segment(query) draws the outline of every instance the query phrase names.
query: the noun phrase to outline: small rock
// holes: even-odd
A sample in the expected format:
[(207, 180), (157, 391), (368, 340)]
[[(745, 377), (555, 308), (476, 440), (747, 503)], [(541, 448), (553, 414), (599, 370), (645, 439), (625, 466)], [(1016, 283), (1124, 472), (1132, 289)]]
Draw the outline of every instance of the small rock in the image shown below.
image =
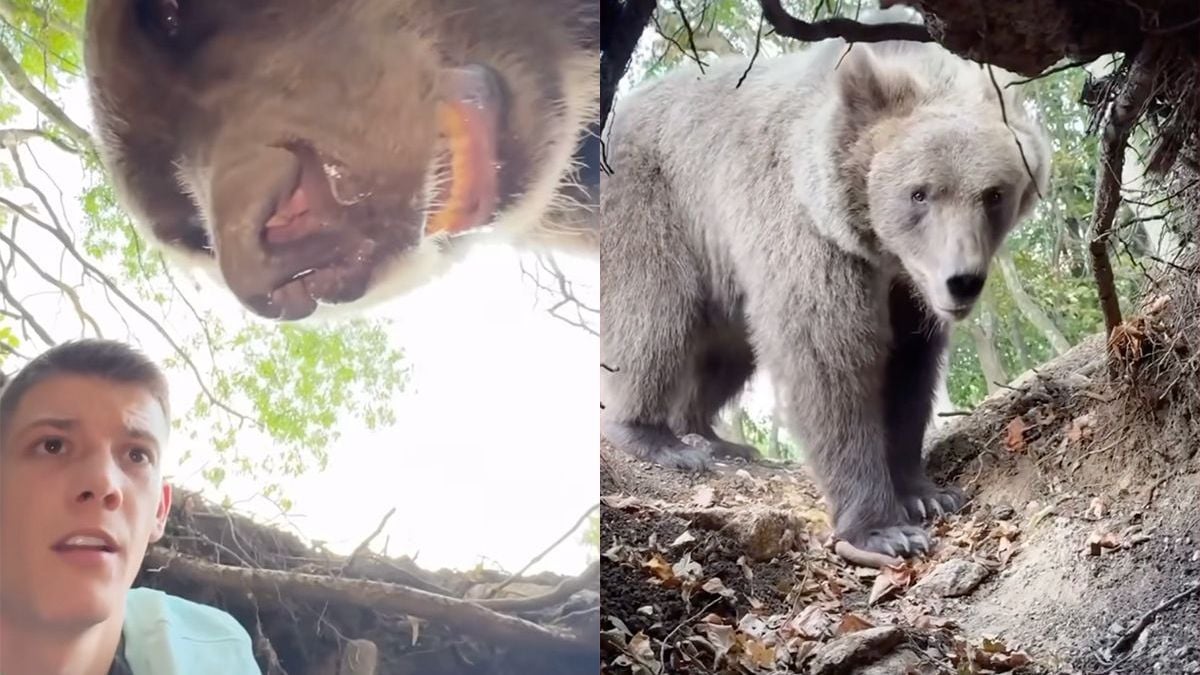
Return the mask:
[(998, 520), (1010, 520), (1015, 514), (1015, 510), (1011, 505), (1005, 504), (1000, 504), (992, 507), (992, 517)]
[(852, 673), (854, 667), (868, 664), (877, 661), (889, 652), (904, 639), (903, 631), (894, 626), (881, 626), (851, 633), (836, 639), (819, 647), (810, 663), (810, 672), (816, 675), (846, 675)]
[(1187, 675), (1195, 675), (1200, 674), (1200, 661), (1192, 661), (1184, 666), (1183, 672)]
[(903, 648), (879, 661), (870, 665), (852, 670), (853, 675), (907, 675), (915, 671), (923, 662), (919, 655), (910, 649)]
[(913, 587), (913, 591), (918, 594), (925, 593), (943, 597), (956, 597), (968, 594), (976, 588), (990, 573), (987, 568), (977, 563), (963, 559), (957, 558), (943, 563), (922, 579)]

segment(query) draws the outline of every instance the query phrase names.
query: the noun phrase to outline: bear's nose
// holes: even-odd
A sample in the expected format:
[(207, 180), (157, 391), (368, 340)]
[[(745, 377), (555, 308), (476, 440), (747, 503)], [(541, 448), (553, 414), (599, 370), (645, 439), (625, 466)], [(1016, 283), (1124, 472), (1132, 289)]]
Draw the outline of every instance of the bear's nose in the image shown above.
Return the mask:
[(975, 299), (981, 292), (985, 284), (986, 276), (977, 274), (959, 274), (951, 277), (946, 281), (947, 287), (952, 296), (957, 300), (962, 301), (970, 301)]

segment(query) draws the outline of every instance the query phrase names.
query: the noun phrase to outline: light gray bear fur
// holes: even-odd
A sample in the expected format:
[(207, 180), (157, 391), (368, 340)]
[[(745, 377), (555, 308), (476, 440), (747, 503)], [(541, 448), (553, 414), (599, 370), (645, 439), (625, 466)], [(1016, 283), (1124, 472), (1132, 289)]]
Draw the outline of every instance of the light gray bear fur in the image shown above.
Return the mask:
[[(962, 491), (933, 484), (922, 467), (921, 449), (951, 325), (968, 315), (982, 288), (994, 252), (1015, 225), (1029, 216), (1048, 186), (1050, 140), (1026, 110), (1008, 72), (993, 71), (1004, 98), (1006, 126), (989, 69), (956, 57), (938, 45), (896, 42), (848, 46), (841, 40), (826, 40), (798, 53), (755, 63), (739, 89), (746, 59), (721, 59), (701, 76), (683, 69), (632, 91), (616, 106), (605, 134), (610, 174), (601, 182), (602, 362), (616, 372), (602, 372), (602, 431), (615, 445), (640, 457), (685, 470), (704, 469), (712, 454), (753, 457), (757, 451), (718, 439), (711, 426), (713, 417), (761, 363), (772, 378), (789, 430), (807, 448), (809, 462), (828, 501), (836, 535), (863, 549), (908, 556), (929, 549), (923, 518), (962, 507)], [(866, 20), (894, 20), (894, 10)]]

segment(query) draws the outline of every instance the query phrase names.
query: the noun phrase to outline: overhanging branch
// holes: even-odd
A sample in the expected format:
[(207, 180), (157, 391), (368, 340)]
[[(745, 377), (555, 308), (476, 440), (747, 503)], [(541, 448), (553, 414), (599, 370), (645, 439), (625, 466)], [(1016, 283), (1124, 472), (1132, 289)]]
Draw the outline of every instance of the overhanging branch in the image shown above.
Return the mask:
[(842, 38), (849, 42), (879, 42), (893, 40), (900, 40), (918, 42), (929, 42), (934, 40), (924, 25), (911, 23), (898, 23), (866, 24), (851, 19), (838, 17), (814, 22), (807, 22), (790, 15), (782, 6), (780, 0), (759, 0), (765, 19), (779, 35), (803, 41), (818, 41), (831, 38)]

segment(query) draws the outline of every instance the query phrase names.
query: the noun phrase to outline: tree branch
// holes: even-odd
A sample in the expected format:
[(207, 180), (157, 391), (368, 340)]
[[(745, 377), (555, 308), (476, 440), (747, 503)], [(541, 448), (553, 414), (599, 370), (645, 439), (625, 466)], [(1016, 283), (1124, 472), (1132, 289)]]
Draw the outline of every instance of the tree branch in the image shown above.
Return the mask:
[(531, 611), (546, 608), (565, 601), (578, 591), (585, 589), (594, 582), (598, 581), (601, 564), (599, 559), (590, 565), (578, 576), (565, 579), (549, 592), (537, 596), (518, 598), (507, 598), (479, 600), (477, 603), (495, 611), (512, 612), (518, 612)]
[(807, 22), (792, 16), (783, 8), (780, 0), (759, 0), (765, 19), (779, 35), (803, 41), (818, 41), (831, 38), (842, 38), (849, 42), (879, 42), (893, 40), (900, 40), (916, 42), (930, 42), (934, 40), (924, 25), (912, 23), (865, 24), (851, 19), (838, 17), (814, 22)]
[(510, 576), (491, 590), (487, 597), (492, 597), (501, 590), (524, 574), (528, 569), (541, 560), (551, 551), (564, 541), (568, 536), (574, 532), (586, 521), (589, 516), (599, 508), (599, 502), (588, 509), (585, 513), (580, 516), (574, 524), (555, 541), (540, 553), (533, 558), (523, 567), (518, 571)]
[(16, 57), (0, 42), (0, 72), (15, 90), (61, 129), (82, 148), (94, 151), (93, 142), (88, 132), (73, 121), (64, 111), (29, 80), (24, 69)]
[(254, 418), (237, 411), (213, 393), (206, 383), (190, 355), (183, 349), (160, 322), (150, 315), (136, 302), (126, 294), (105, 274), (80, 254), (74, 246), (66, 232), (43, 221), (5, 197), (0, 197), (0, 204), (8, 208), (30, 222), (40, 227), (59, 240), (65, 249), (84, 269), (89, 274), (102, 283), (106, 291), (112, 292), (136, 313), (153, 326), (190, 368), (203, 392), (213, 404), (244, 422), (248, 422), (257, 428), (261, 428), (261, 423)]
[(78, 154), (78, 149), (71, 146), (42, 129), (32, 128), (28, 129), (18, 128), (0, 129), (0, 147), (14, 147), (35, 138), (42, 138), (54, 144), (67, 153)]
[(473, 602), (439, 595), (384, 582), (362, 579), (341, 579), (314, 574), (264, 569), (253, 569), (217, 564), (188, 557), (176, 552), (154, 547), (146, 555), (144, 564), (158, 568), (169, 568), (180, 576), (197, 582), (258, 593), (262, 597), (280, 597), (330, 602), (347, 602), (360, 607), (415, 616), (446, 625), (491, 641), (559, 652), (591, 651), (595, 649), (596, 635), (579, 636), (499, 613)]
[(1134, 58), (1121, 90), (1111, 104), (1108, 120), (1101, 139), (1096, 193), (1091, 220), (1091, 238), (1089, 249), (1100, 302), (1105, 318), (1106, 336), (1111, 337), (1114, 330), (1122, 321), (1121, 311), (1107, 249), (1114, 218), (1121, 201), (1120, 189), (1125, 150), (1129, 136), (1152, 91), (1157, 72), (1155, 65), (1162, 46), (1158, 40), (1149, 39)]
[(637, 44), (656, 6), (656, 0), (601, 0), (602, 25), (601, 48), (601, 105), (600, 118), (602, 126), (607, 119), (618, 83), (624, 75)]

